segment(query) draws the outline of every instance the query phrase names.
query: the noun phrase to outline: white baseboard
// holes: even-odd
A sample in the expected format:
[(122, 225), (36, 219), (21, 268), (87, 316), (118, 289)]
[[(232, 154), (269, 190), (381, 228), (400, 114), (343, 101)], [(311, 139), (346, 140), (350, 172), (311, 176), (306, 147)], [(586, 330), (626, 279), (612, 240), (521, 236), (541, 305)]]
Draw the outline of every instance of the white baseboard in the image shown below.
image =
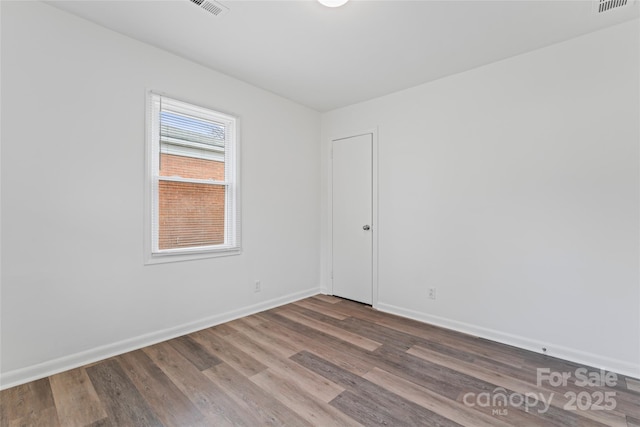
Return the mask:
[(245, 307), (166, 329), (135, 337), (55, 359), (34, 365), (6, 372), (0, 375), (0, 390), (12, 387), (102, 360), (194, 332), (289, 303), (320, 293), (320, 287), (310, 289), (287, 295)]
[(389, 313), (419, 321), (494, 341), (542, 354), (542, 348), (547, 348), (544, 354), (554, 357), (636, 378), (640, 378), (640, 363), (636, 364), (558, 345), (542, 342), (528, 338), (449, 319), (391, 305), (383, 303), (378, 303), (375, 308), (380, 311)]

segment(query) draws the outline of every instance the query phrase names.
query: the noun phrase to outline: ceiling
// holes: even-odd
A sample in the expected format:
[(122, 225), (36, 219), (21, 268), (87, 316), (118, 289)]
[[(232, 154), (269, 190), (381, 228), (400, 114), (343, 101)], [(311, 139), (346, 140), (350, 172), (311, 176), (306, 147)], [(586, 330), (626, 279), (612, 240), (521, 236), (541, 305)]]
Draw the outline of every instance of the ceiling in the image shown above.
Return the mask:
[(312, 0), (284, 1), (257, 1), (221, 0), (230, 11), (216, 17), (188, 0), (82, 1), (48, 1), (52, 5), (136, 39), (158, 47), (320, 111), (326, 111), (377, 97), (539, 48), (620, 23), (638, 18), (639, 0), (629, 0), (631, 5), (599, 14), (593, 13), (593, 1), (571, 0), (436, 1), (354, 0), (339, 8), (327, 8)]

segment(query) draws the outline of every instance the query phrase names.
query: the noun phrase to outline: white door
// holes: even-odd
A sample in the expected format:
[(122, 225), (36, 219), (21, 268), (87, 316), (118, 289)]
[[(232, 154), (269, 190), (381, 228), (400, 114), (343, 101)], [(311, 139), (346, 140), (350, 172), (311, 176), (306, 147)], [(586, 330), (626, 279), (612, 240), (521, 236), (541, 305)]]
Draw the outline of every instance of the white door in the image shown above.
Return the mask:
[(372, 305), (373, 255), (372, 192), (372, 163), (373, 137), (371, 133), (332, 141), (332, 183), (333, 207), (332, 216), (333, 230), (332, 234), (333, 294), (342, 297)]

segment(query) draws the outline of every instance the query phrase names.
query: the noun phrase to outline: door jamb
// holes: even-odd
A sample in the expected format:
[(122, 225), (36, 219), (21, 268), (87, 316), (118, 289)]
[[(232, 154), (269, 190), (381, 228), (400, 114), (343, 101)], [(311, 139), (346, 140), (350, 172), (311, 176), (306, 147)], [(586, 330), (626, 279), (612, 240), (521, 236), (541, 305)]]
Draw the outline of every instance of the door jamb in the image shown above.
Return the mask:
[(368, 134), (372, 134), (372, 222), (371, 227), (372, 233), (372, 307), (377, 309), (378, 301), (378, 251), (379, 229), (378, 202), (378, 164), (379, 160), (378, 155), (378, 128), (376, 127), (358, 132), (352, 132), (333, 137), (329, 139), (329, 148), (328, 199), (328, 247), (329, 275), (330, 285), (329, 290), (332, 296), (334, 294), (333, 285), (333, 145), (334, 141), (355, 137)]

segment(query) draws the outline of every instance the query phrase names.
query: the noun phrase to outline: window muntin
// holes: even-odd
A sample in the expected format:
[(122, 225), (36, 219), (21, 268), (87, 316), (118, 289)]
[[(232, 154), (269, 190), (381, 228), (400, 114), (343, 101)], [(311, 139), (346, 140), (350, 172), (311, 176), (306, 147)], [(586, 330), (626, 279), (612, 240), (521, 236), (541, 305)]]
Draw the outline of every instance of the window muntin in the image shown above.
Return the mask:
[(151, 219), (151, 258), (168, 255), (197, 254), (226, 255), (240, 251), (237, 163), (236, 118), (231, 116), (152, 93), (149, 95), (150, 123)]

